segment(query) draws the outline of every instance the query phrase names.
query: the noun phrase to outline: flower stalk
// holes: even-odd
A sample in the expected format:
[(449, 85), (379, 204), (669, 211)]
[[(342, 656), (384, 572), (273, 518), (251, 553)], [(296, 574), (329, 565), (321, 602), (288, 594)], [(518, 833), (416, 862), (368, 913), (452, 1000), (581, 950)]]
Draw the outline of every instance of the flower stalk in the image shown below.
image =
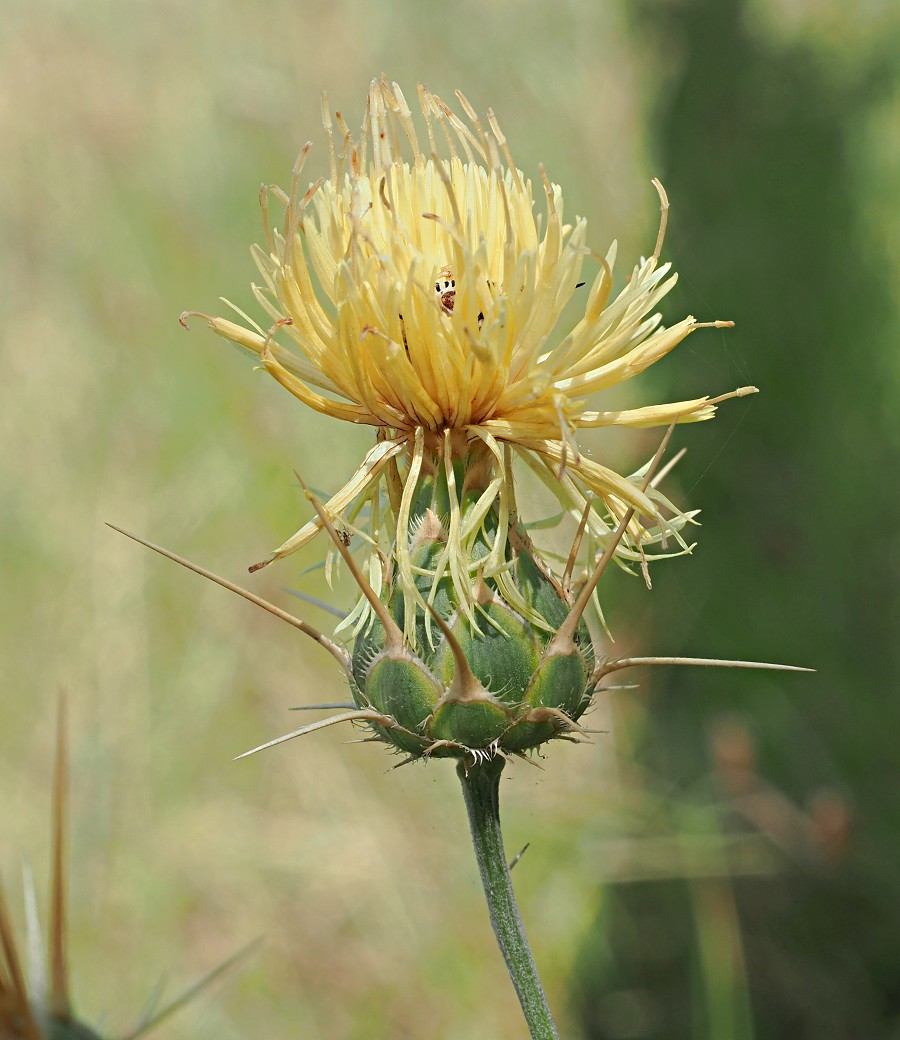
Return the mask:
[(532, 1038), (536, 1040), (556, 1040), (558, 1033), (541, 984), (515, 898), (504, 848), (499, 816), (499, 781), (506, 762), (501, 755), (467, 767), (465, 761), (458, 762), (457, 773), (461, 782), (469, 821), (473, 845), (494, 932), (516, 992)]

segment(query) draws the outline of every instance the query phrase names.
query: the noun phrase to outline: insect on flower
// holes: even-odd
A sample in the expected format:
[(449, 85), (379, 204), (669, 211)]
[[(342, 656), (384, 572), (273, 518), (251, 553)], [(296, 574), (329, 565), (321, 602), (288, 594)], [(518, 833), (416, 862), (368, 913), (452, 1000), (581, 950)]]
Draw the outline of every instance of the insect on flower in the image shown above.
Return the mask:
[(435, 283), (435, 292), (444, 311), (448, 314), (452, 314), (454, 308), (456, 293), (456, 282), (452, 275), (452, 270), (449, 266), (445, 266), (438, 273)]
[[(465, 612), (473, 617), (475, 573), (500, 580), (509, 567), (509, 534), (517, 516), (512, 474), (514, 461), (537, 475), (576, 524), (584, 514), (583, 554), (587, 562), (610, 543), (617, 524), (632, 510), (615, 562), (645, 571), (649, 558), (690, 551), (681, 532), (695, 514), (678, 508), (654, 485), (642, 487), (644, 468), (626, 476), (579, 450), (578, 431), (613, 426), (639, 428), (710, 419), (720, 401), (756, 391), (748, 386), (722, 395), (633, 408), (595, 406), (606, 389), (635, 377), (698, 329), (732, 324), (686, 317), (666, 327), (656, 307), (677, 280), (661, 257), (668, 203), (660, 185), (662, 220), (654, 251), (637, 262), (622, 289), (612, 292), (616, 243), (600, 256), (589, 247), (585, 219), (565, 220), (562, 189), (541, 168), (535, 185), (515, 164), (493, 111), (482, 120), (462, 93), (456, 95), (461, 115), (420, 84), (424, 140), (400, 87), (383, 79), (372, 83), (362, 131), (356, 136), (323, 99), (328, 174), (306, 183), (303, 173), (311, 145), (302, 150), (288, 191), (268, 187), (261, 192), (265, 243), (252, 251), (263, 282), (252, 291), (272, 322), (268, 330), (234, 307), (245, 324), (203, 314), (213, 330), (256, 357), (270, 374), (304, 404), (331, 417), (375, 428), (375, 443), (349, 481), (322, 506), (325, 517), (365, 528), (369, 573), (380, 566), (374, 546), (395, 544), (391, 562), (408, 597), (422, 607), (448, 577)], [(426, 593), (411, 564), (408, 538), (422, 518), (422, 481), (442, 487), (433, 504), (447, 519), (445, 549), (431, 562)], [(296, 551), (324, 528), (317, 515), (252, 570)], [(582, 283), (583, 316), (570, 328), (563, 325), (564, 308)], [(276, 229), (269, 214), (272, 197), (284, 206), (284, 219)], [(465, 521), (455, 505), (468, 494), (477, 505)]]

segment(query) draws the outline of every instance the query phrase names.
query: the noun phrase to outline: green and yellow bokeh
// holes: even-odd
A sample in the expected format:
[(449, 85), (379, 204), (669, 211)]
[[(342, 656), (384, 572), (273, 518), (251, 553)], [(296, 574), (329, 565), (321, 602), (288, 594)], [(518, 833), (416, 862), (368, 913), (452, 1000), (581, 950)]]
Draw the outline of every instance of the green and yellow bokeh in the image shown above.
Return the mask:
[[(332, 729), (234, 764), (232, 757), (296, 725), (295, 704), (348, 699), (336, 663), (277, 621), (114, 535), (105, 520), (139, 532), (328, 627), (329, 618), (286, 594), (292, 587), (347, 608), (353, 586), (326, 587), (318, 542), (250, 579), (245, 570), (311, 515), (292, 471), (327, 493), (359, 464), (372, 434), (311, 414), (197, 323), (188, 335), (176, 323), (183, 308), (215, 310), (220, 293), (249, 308), (259, 182), (285, 184), (301, 144), (318, 139), (320, 90), (355, 123), (370, 79), (381, 73), (494, 108), (524, 170), (543, 162), (601, 249), (614, 237), (628, 261), (653, 248), (659, 205), (649, 179), (660, 176), (672, 202), (667, 251), (682, 277), (664, 312), (735, 320), (736, 329), (697, 336), (621, 396), (626, 403), (754, 382), (763, 393), (723, 409), (715, 423), (676, 431), (689, 452), (672, 477), (703, 519), (694, 556), (656, 567), (653, 591), (615, 574), (602, 597), (618, 651), (782, 660), (817, 667), (816, 678), (657, 671), (598, 703), (593, 745), (550, 747), (543, 772), (517, 765), (503, 784), (507, 848), (532, 844), (513, 875), (538, 963), (565, 1036), (772, 1037), (785, 1007), (826, 1029), (851, 1021), (877, 1038), (900, 1016), (890, 981), (900, 960), (900, 899), (892, 879), (900, 842), (897, 796), (898, 443), (900, 228), (894, 189), (900, 170), (900, 22), (887, 3), (858, 15), (834, 3), (535, 4), (268, 4), (14, 3), (5, 12), (0, 58), (2, 344), (0, 830), (8, 899), (27, 850), (41, 884), (46, 868), (55, 698), (68, 694), (73, 788), (71, 857), (73, 990), (82, 1015), (124, 1033), (162, 973), (173, 992), (260, 934), (266, 942), (249, 963), (165, 1027), (159, 1036), (361, 1038), (450, 1036), (511, 1040), (522, 1035), (516, 1000), (492, 943), (453, 770), (437, 762), (386, 772), (390, 759)], [(654, 452), (657, 432), (596, 433), (584, 443), (633, 469)], [(773, 949), (796, 969), (765, 987), (756, 973)], [(649, 921), (673, 942), (648, 973)], [(750, 792), (766, 812), (735, 829), (732, 817)], [(825, 929), (825, 905), (846, 924)], [(791, 906), (791, 943), (778, 929)], [(745, 826), (756, 844), (734, 851)]]

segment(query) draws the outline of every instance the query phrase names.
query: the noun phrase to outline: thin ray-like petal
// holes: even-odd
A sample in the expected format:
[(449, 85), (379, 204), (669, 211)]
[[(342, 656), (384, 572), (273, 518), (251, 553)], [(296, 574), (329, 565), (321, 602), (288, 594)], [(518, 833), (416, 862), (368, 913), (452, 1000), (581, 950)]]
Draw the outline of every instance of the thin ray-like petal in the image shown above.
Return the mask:
[[(400, 581), (406, 595), (405, 630), (422, 598), (407, 558), (406, 535), (420, 482), (438, 471), (451, 480), (476, 443), (487, 445), (496, 461), (485, 474), (475, 512), (457, 517), (451, 500), (449, 542), (431, 576), (433, 589), (448, 572), (464, 610), (472, 615), (467, 586), (475, 544), (487, 542), (486, 574), (505, 566), (511, 522), (504, 445), (554, 466), (561, 499), (591, 503), (585, 529), (592, 538), (611, 533), (629, 508), (635, 510), (615, 557), (647, 567), (649, 546), (675, 535), (692, 514), (667, 504), (664, 523), (660, 500), (580, 449), (578, 431), (615, 426), (636, 429), (712, 419), (719, 403), (755, 388), (664, 404), (604, 408), (602, 393), (637, 376), (702, 327), (726, 328), (730, 321), (700, 322), (689, 316), (666, 326), (660, 307), (677, 280), (662, 254), (669, 209), (666, 194), (657, 180), (661, 217), (654, 252), (638, 261), (618, 292), (614, 291), (616, 244), (602, 254), (592, 251), (584, 218), (566, 222), (563, 192), (539, 166), (534, 183), (514, 165), (508, 141), (493, 110), (482, 119), (459, 91), (452, 106), (421, 85), (417, 93), (428, 131), (421, 144), (400, 87), (382, 77), (370, 85), (363, 131), (356, 140), (338, 119), (345, 140), (339, 156), (331, 109), (322, 107), (328, 159), (326, 174), (304, 189), (298, 178), (309, 148), (304, 148), (288, 192), (264, 191), (264, 245), (253, 252), (264, 282), (254, 291), (272, 327), (233, 311), (248, 324), (203, 315), (215, 332), (261, 360), (268, 373), (307, 406), (336, 419), (375, 427), (379, 440), (364, 463), (322, 507), (333, 523), (385, 490), (392, 508), (372, 511), (366, 534), (371, 545), (395, 542)], [(317, 518), (291, 536), (257, 567), (290, 555), (323, 529)], [(582, 317), (567, 328), (563, 312), (585, 282)], [(275, 231), (268, 212), (270, 195), (286, 205), (283, 229)]]

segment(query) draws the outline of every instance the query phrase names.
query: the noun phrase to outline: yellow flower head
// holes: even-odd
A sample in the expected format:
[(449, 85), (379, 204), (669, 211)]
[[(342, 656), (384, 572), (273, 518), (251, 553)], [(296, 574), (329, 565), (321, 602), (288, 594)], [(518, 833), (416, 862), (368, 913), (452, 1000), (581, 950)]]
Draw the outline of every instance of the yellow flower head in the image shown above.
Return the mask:
[[(325, 513), (384, 546), (387, 533), (401, 578), (412, 588), (409, 539), (415, 532), (417, 487), (428, 474), (447, 482), (448, 517), (441, 518), (446, 546), (433, 577), (451, 574), (461, 602), (471, 602), (475, 573), (498, 574), (505, 568), (510, 527), (516, 516), (510, 465), (517, 455), (545, 481), (568, 514), (583, 515), (592, 545), (602, 544), (630, 507), (636, 511), (618, 552), (623, 560), (645, 560), (644, 547), (674, 535), (688, 519), (652, 488), (641, 491), (641, 473), (625, 477), (578, 451), (577, 430), (611, 425), (644, 427), (709, 419), (722, 396), (611, 412), (588, 407), (595, 394), (638, 374), (701, 326), (690, 316), (666, 328), (655, 308), (677, 279), (659, 259), (667, 203), (661, 190), (663, 224), (654, 254), (638, 263), (618, 296), (611, 293), (616, 246), (599, 258), (586, 246), (587, 221), (564, 222), (562, 190), (540, 170), (541, 207), (535, 207), (533, 183), (515, 166), (492, 110), (483, 123), (461, 93), (456, 94), (462, 117), (420, 85), (425, 135), (418, 133), (401, 88), (382, 79), (371, 85), (364, 127), (358, 138), (322, 103), (331, 172), (306, 187), (301, 180), (308, 144), (295, 167), (290, 194), (271, 188), (286, 210), (281, 231), (270, 228), (267, 189), (261, 193), (266, 245), (252, 250), (265, 284), (253, 290), (274, 324), (267, 331), (238, 311), (252, 327), (204, 314), (213, 329), (259, 358), (266, 370), (305, 404), (332, 417), (377, 427), (377, 442), (351, 480), (324, 506)], [(317, 517), (276, 550), (264, 563), (294, 552), (322, 528)], [(562, 311), (576, 292), (584, 299), (583, 315), (573, 328), (559, 328)], [(600, 267), (588, 287), (581, 269), (591, 259)], [(460, 513), (465, 491), (474, 505)]]

